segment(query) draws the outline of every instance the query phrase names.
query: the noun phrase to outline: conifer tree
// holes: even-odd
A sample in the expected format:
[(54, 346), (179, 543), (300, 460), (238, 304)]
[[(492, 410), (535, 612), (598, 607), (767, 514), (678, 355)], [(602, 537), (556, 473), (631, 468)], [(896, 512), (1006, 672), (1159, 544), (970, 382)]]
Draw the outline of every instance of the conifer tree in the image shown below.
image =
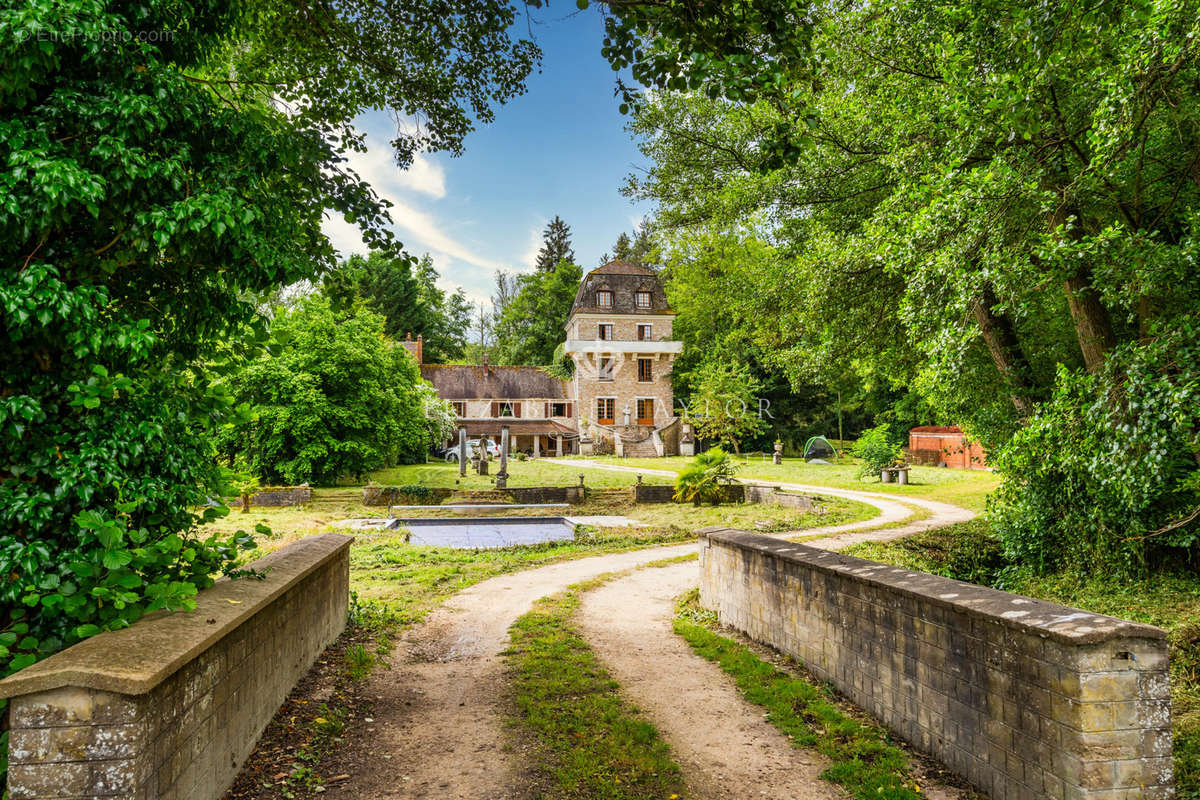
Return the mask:
[(543, 244), (537, 255), (536, 268), (539, 273), (552, 272), (559, 263), (565, 261), (574, 263), (575, 255), (571, 245), (571, 237), (569, 225), (556, 215), (554, 219), (547, 225), (543, 235)]

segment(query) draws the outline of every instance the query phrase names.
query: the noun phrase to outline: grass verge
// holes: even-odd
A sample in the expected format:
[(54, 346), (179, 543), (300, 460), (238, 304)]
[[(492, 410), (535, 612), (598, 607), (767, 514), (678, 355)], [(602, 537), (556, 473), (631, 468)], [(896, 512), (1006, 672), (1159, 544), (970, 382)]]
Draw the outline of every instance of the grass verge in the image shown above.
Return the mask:
[(1101, 614), (1105, 614), (1161, 627), (1167, 631), (1170, 650), (1171, 696), (1176, 794), (1182, 800), (1200, 800), (1200, 576), (1190, 573), (1168, 573), (1137, 579), (1104, 576), (1080, 577), (1065, 573), (1037, 575), (1030, 570), (1011, 568), (1004, 559), (999, 545), (983, 520), (974, 520), (887, 543), (866, 543), (846, 549), (846, 554), (977, 583)]
[(698, 606), (698, 591), (692, 590), (680, 603), (673, 628), (699, 655), (715, 663), (735, 680), (745, 699), (766, 709), (766, 719), (789, 738), (794, 746), (812, 748), (829, 758), (832, 764), (820, 774), (822, 778), (845, 788), (852, 796), (861, 800), (918, 800), (921, 796), (919, 786), (909, 770), (906, 752), (889, 742), (887, 733), (882, 727), (855, 719), (841, 710), (832, 691), (784, 671), (760, 658), (747, 647), (714, 631), (715, 617)]
[[(808, 463), (796, 458), (785, 458), (781, 465), (774, 465), (769, 458), (734, 458), (739, 465), (738, 478), (768, 483), (794, 483), (884, 493), (903, 499), (905, 496), (940, 501), (977, 511), (984, 511), (987, 495), (1000, 484), (1000, 478), (996, 474), (981, 470), (965, 470), (915, 466), (910, 469), (910, 484), (904, 485), (879, 483), (878, 476), (858, 477), (859, 465), (853, 461), (825, 464)], [(662, 458), (639, 459), (606, 456), (589, 458), (599, 466), (608, 465), (646, 469), (679, 471), (689, 463), (690, 459), (678, 456)], [(574, 465), (558, 465), (559, 470), (578, 471)], [(588, 473), (589, 484), (593, 473), (599, 475), (603, 470), (595, 469)], [(545, 462), (548, 467), (555, 466), (552, 459)]]
[(535, 737), (544, 759), (546, 778), (555, 785), (548, 795), (583, 800), (640, 800), (644, 798), (679, 798), (684, 792), (682, 776), (664, 739), (620, 694), (618, 686), (570, 621), (580, 604), (579, 593), (600, 584), (613, 576), (601, 576), (539, 601), (510, 628), (512, 644), (507, 653), (518, 723)]
[(696, 538), (690, 530), (679, 528), (655, 529), (635, 528), (584, 531), (573, 540), (507, 548), (473, 550), (448, 548), (416, 547), (404, 543), (403, 536), (390, 531), (361, 534), (351, 552), (351, 584), (365, 603), (372, 603), (389, 613), (402, 627), (418, 623), (447, 598), (474, 584), (492, 577), (559, 561), (688, 541)]

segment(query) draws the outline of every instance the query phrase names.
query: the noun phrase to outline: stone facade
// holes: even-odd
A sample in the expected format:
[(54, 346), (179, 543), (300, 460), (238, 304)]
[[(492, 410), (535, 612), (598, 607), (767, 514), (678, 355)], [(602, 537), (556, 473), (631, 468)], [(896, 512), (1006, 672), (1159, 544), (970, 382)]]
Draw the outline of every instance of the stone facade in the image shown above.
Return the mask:
[(303, 540), (266, 556), (250, 566), (266, 572), (265, 580), (223, 580), (199, 595), (195, 612), (150, 615), (125, 630), (97, 635), (1, 681), (0, 697), (11, 697), (8, 789), (12, 800), (36, 800), (119, 797), (134, 800), (215, 800), (222, 797), (284, 699), (317, 657), (345, 628), (347, 610), (349, 537), (328, 534)]
[(702, 532), (701, 603), (717, 612), (721, 622), (788, 653), (915, 746), (932, 755), (994, 800), (1152, 800), (1174, 796), (1166, 640), (1162, 630), (935, 576), (905, 570), (745, 532), (711, 529)]
[[(575, 373), (569, 381), (556, 380), (540, 367), (481, 365), (422, 365), (422, 375), (434, 385), (440, 397), (455, 404), (461, 424), (470, 439), (485, 435), (496, 440), (504, 427), (510, 428), (510, 448), (538, 456), (581, 453), (580, 439), (602, 438), (604, 451), (632, 456), (653, 456), (677, 453), (679, 445), (671, 377), (674, 360), (682, 350), (682, 343), (672, 340), (674, 313), (669, 306), (660, 280), (652, 270), (615, 260), (587, 274), (581, 283), (565, 328), (565, 351), (574, 361)], [(419, 359), (420, 342), (405, 345)], [(599, 400), (612, 400), (602, 409)]]

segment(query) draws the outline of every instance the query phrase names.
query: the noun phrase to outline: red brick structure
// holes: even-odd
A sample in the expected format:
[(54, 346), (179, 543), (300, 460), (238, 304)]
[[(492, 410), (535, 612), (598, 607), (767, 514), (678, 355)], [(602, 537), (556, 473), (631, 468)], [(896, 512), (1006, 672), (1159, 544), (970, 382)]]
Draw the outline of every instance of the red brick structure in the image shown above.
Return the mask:
[(953, 468), (986, 469), (986, 453), (978, 443), (968, 440), (960, 428), (953, 426), (922, 426), (911, 429), (908, 451), (908, 458), (911, 463), (930, 466), (944, 466)]

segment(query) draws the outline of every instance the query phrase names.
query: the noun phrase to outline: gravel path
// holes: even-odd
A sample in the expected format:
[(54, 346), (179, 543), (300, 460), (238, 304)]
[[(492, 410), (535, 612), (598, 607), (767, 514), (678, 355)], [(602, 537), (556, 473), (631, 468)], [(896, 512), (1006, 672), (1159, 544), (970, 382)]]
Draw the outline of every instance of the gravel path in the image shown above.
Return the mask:
[[(506, 750), (503, 728), (504, 665), (501, 653), (509, 644), (508, 628), (540, 598), (602, 573), (634, 569), (653, 561), (696, 552), (696, 543), (577, 559), (490, 579), (462, 591), (401, 640), (388, 668), (375, 671), (367, 695), (375, 697), (374, 718), (346, 756), (349, 778), (327, 787), (326, 797), (359, 800), (387, 798), (495, 799), (523, 797), (521, 758)], [(843, 795), (815, 777), (822, 769), (817, 755), (792, 748), (711, 664), (687, 651), (687, 645), (669, 632), (670, 599), (696, 583), (695, 562), (639, 572), (588, 594), (583, 613), (588, 637), (625, 687), (658, 724), (675, 749), (695, 794), (702, 798), (769, 797), (823, 798)], [(836, 549), (861, 540), (891, 538), (973, 516), (960, 508), (906, 497), (905, 502), (931, 510), (928, 520), (867, 534), (864, 528), (901, 521), (912, 512), (889, 497), (854, 491), (787, 485), (791, 489), (846, 497), (880, 507), (881, 515), (867, 522), (803, 531), (805, 538), (826, 533), (829, 538), (808, 544)]]
[(764, 719), (761, 709), (745, 701), (732, 681), (715, 664), (695, 656), (686, 642), (672, 633), (673, 599), (696, 584), (696, 564), (684, 563), (662, 568), (640, 570), (585, 594), (578, 618), (582, 633), (620, 684), (624, 695), (645, 712), (669, 743), (686, 779), (690, 797), (715, 800), (769, 797), (778, 800), (821, 800), (845, 797), (844, 792), (818, 778), (828, 762), (819, 754), (792, 746), (785, 736)]

